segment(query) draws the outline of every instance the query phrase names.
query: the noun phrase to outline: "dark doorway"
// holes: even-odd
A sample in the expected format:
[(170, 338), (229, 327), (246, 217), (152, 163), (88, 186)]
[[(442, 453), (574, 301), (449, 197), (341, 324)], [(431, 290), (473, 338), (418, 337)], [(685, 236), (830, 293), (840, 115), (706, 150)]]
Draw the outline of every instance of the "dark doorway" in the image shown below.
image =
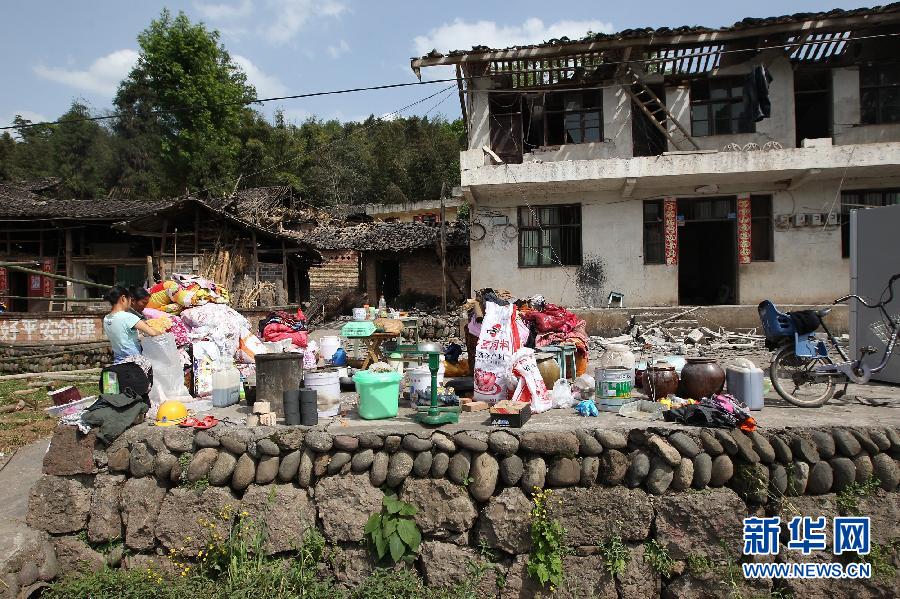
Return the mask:
[[(379, 298), (383, 295), (389, 304), (395, 300), (400, 294), (400, 264), (398, 260), (379, 260), (376, 264), (376, 290)], [(378, 298), (370, 298), (370, 301), (378, 302)]]
[[(9, 295), (21, 298), (28, 296), (28, 283), (29, 275), (23, 272), (19, 272), (7, 269), (8, 282), (9, 288)], [(9, 299), (7, 302), (8, 310), (12, 312), (28, 312), (28, 299)]]
[(826, 69), (819, 69), (811, 70), (804, 69), (795, 71), (794, 80), (795, 110), (796, 146), (801, 147), (803, 139), (827, 138), (831, 136), (831, 116), (832, 112), (831, 95), (831, 71)]
[(730, 198), (679, 199), (678, 204), (679, 223), (678, 234), (679, 303), (683, 305), (706, 305), (735, 304), (737, 300), (737, 274), (735, 200)]
[[(651, 119), (636, 103), (632, 101), (632, 122), (633, 156), (653, 156), (660, 155), (668, 150), (667, 138), (653, 123)], [(659, 98), (664, 101), (665, 95), (663, 85), (649, 85), (648, 88)], [(655, 119), (664, 126), (666, 121), (665, 112), (661, 111), (656, 114)], [(649, 105), (649, 109), (654, 112), (664, 108), (654, 103)], [(637, 94), (641, 91), (641, 87), (635, 86), (632, 91)], [(646, 94), (638, 97), (645, 98)]]

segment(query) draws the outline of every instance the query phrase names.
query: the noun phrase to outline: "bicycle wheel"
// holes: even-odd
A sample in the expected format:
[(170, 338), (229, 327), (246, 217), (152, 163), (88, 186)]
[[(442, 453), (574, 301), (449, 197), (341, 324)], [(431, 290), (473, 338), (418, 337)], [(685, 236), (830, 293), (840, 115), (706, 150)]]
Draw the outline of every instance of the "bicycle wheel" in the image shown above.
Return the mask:
[(798, 407), (820, 407), (829, 401), (834, 394), (835, 386), (833, 379), (829, 377), (816, 376), (815, 367), (831, 363), (830, 358), (806, 358), (795, 356), (793, 345), (786, 345), (778, 351), (773, 360), (770, 369), (770, 378), (775, 389), (784, 400)]

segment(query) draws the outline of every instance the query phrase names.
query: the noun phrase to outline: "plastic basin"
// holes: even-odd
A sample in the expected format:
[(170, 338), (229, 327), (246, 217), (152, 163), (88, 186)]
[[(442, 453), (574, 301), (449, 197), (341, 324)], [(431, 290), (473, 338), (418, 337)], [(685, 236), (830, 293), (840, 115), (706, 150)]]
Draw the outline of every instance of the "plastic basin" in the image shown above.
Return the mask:
[(371, 420), (397, 417), (399, 408), (399, 396), (401, 375), (395, 371), (383, 373), (367, 371), (359, 371), (353, 377), (359, 397), (359, 403), (358, 410), (361, 418)]

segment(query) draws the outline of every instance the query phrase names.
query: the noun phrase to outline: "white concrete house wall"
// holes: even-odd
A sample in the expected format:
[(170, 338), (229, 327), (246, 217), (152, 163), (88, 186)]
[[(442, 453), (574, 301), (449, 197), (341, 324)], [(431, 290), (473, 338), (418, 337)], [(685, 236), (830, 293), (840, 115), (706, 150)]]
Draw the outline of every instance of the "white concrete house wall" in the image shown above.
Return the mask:
[[(602, 296), (611, 291), (624, 292), (628, 306), (670, 305), (679, 303), (678, 265), (645, 264), (643, 254), (643, 199), (764, 194), (772, 195), (773, 224), (779, 215), (840, 212), (840, 191), (900, 187), (900, 125), (860, 125), (859, 72), (855, 67), (831, 70), (833, 137), (796, 148), (793, 67), (786, 58), (777, 58), (768, 65), (774, 78), (770, 88), (772, 116), (757, 123), (755, 133), (694, 137), (702, 151), (633, 158), (632, 103), (620, 86), (603, 88), (603, 142), (552, 147), (524, 154), (522, 164), (495, 164), (482, 148), (490, 144), (489, 79), (476, 80), (468, 95), (469, 150), (461, 152), (461, 183), (467, 198), (474, 204), (476, 219), (488, 214), (505, 215), (510, 223), (517, 224), (517, 207), (526, 205), (581, 204), (583, 257), (602, 257), (606, 275)], [(737, 265), (736, 303), (753, 304), (767, 298), (784, 303), (827, 303), (849, 291), (849, 261), (841, 256), (840, 226), (774, 227), (774, 260)], [(485, 239), (471, 242), (472, 288), (505, 287), (520, 297), (540, 292), (549, 300), (572, 306), (586, 305), (584, 294), (576, 284), (578, 267), (519, 268), (517, 240), (504, 237), (502, 228), (488, 224)], [(690, 86), (669, 86), (664, 89), (668, 110), (690, 131)], [(763, 144), (776, 140), (784, 149), (723, 152), (725, 144)], [(739, 65), (716, 75), (745, 75), (751, 66)], [(697, 189), (717, 185), (716, 191), (704, 194)]]

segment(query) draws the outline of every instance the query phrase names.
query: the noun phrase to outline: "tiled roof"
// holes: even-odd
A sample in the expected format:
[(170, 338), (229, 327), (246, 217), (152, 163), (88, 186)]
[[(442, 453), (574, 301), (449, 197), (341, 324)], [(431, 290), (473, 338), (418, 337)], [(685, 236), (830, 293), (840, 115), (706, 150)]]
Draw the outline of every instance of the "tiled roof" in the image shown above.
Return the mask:
[[(296, 234), (296, 238), (320, 250), (329, 250), (352, 249), (362, 251), (405, 251), (427, 247), (436, 247), (440, 238), (440, 227), (414, 222), (399, 222), (395, 223), (376, 222), (343, 227), (320, 226), (309, 232)], [(447, 247), (468, 247), (468, 227), (466, 222), (447, 222)]]
[(0, 183), (0, 219), (122, 219), (140, 216), (170, 205), (176, 200), (168, 200), (162, 203), (131, 199), (104, 199), (94, 200), (56, 199), (44, 197), (22, 188), (8, 183)]
[[(569, 45), (616, 40), (637, 40), (649, 38), (665, 38), (681, 35), (736, 32), (763, 27), (823, 20), (894, 13), (900, 11), (900, 2), (881, 6), (845, 10), (835, 9), (819, 12), (807, 12), (761, 18), (749, 17), (736, 22), (732, 25), (717, 28), (697, 25), (686, 25), (677, 27), (643, 28), (632, 28), (609, 34), (595, 33), (580, 39), (570, 39), (566, 37), (548, 40), (539, 44), (522, 45), (499, 49), (495, 49), (485, 46), (475, 46), (470, 50), (454, 50), (443, 54), (435, 50), (420, 58), (425, 61), (443, 57), (452, 57), (485, 52), (508, 52), (549, 47), (562, 47)], [(873, 19), (872, 25), (878, 25), (877, 19)]]

